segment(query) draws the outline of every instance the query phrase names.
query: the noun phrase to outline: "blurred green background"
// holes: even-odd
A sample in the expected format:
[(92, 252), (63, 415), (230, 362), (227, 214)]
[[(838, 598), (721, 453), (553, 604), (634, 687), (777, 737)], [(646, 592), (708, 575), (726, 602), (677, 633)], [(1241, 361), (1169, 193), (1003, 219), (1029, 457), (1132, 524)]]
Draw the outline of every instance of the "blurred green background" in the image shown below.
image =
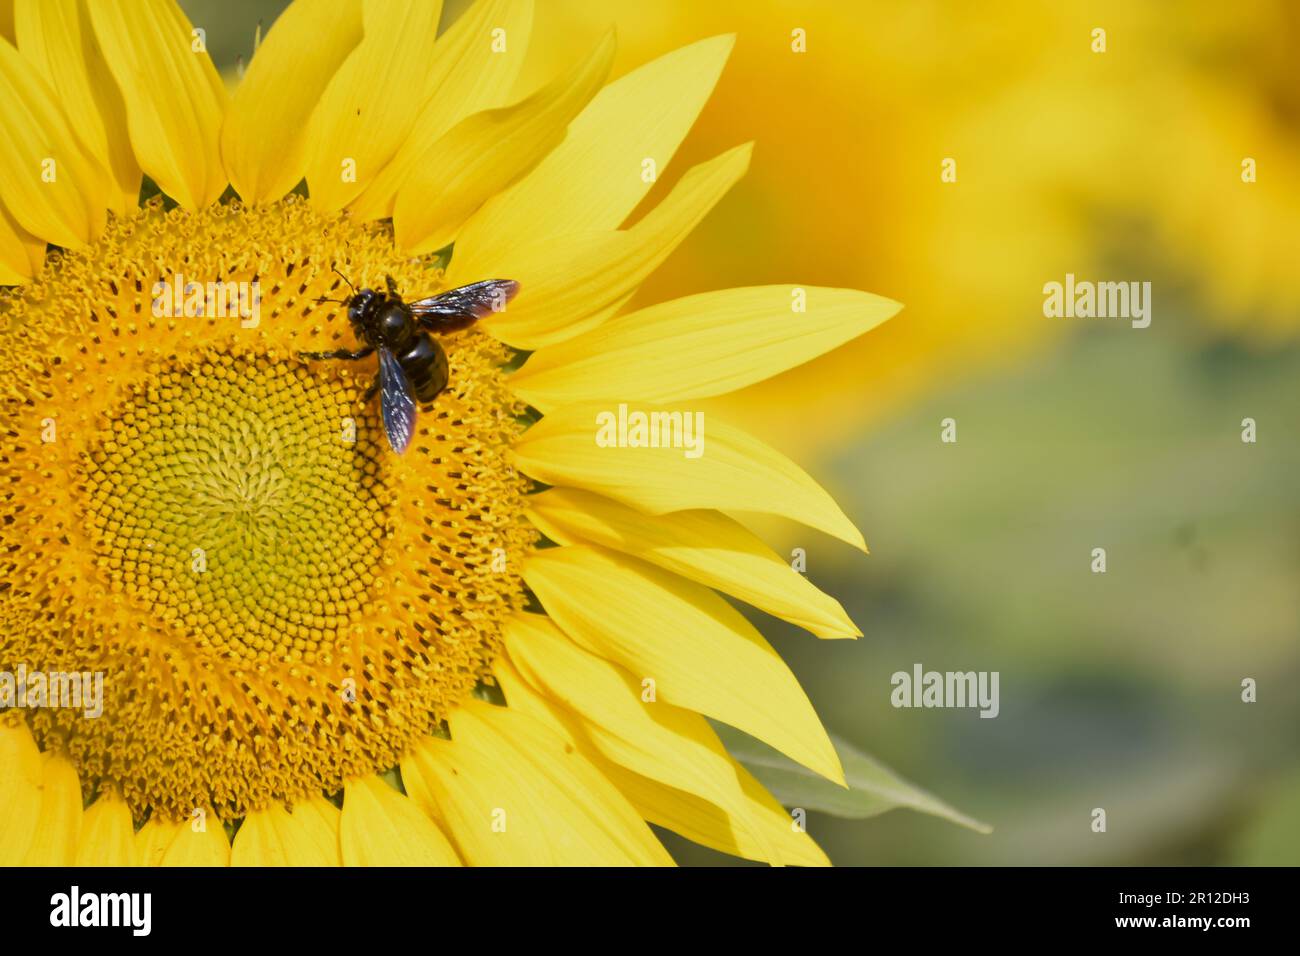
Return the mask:
[[(716, 94), (650, 203), (691, 164), (747, 139), (758, 141), (752, 172), (643, 290), (639, 302), (735, 285), (785, 281), (864, 288), (905, 302), (903, 314), (838, 353), (709, 405), (808, 465), (866, 533), (870, 557), (780, 523), (762, 529), (781, 550), (806, 549), (809, 577), (841, 600), (866, 636), (857, 642), (819, 642), (771, 618), (758, 622), (797, 673), (830, 730), (995, 830), (987, 836), (904, 810), (861, 821), (811, 814), (808, 828), (837, 864), (1300, 864), (1300, 346), (1300, 277), (1300, 88), (1290, 59), (1300, 35), (1295, 4), (1011, 3), (993, 8), (957, 2), (743, 2), (540, 0), (521, 94), (582, 54), (610, 22), (620, 31), (616, 74), (691, 40), (734, 30), (739, 42)], [(1153, 282), (1153, 325), (1141, 331), (1123, 321), (1044, 318), (1041, 287), (1069, 272), (1082, 279)], [(990, 721), (970, 711), (891, 708), (890, 675), (920, 662), (928, 669), (1000, 672), (1001, 715)], [(231, 82), (259, 21), (274, 22), (280, 0), (181, 0)], [(737, 862), (671, 838), (680, 861), (726, 865)], [(1107, 548), (1108, 573), (1090, 572), (1092, 548)], [(940, 161), (956, 158), (958, 182), (940, 183)], [(1092, 808), (1107, 809), (1107, 833), (1090, 831)], [(956, 419), (958, 442), (940, 443), (942, 419)], [(1241, 182), (1242, 158), (1257, 160), (1258, 182)], [(1258, 703), (1240, 701), (1245, 677), (1258, 681)], [(1258, 422), (1258, 442), (1240, 441), (1244, 417)], [(807, 33), (807, 53), (790, 51), (793, 28)], [(1092, 51), (1095, 28), (1107, 30), (1107, 52)], [(467, 4), (449, 0), (444, 25)]]

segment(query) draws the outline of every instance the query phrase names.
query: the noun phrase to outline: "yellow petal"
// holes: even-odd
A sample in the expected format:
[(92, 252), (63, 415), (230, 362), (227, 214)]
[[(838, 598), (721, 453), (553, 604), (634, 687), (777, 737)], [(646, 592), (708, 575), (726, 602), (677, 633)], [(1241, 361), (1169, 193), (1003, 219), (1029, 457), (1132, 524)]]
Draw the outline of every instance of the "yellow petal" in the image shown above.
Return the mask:
[(549, 538), (563, 545), (585, 541), (635, 556), (690, 579), (722, 591), (825, 638), (851, 638), (861, 635), (837, 601), (820, 591), (747, 529), (717, 511), (701, 510), (683, 511), (650, 517), (602, 496), (572, 488), (553, 488), (528, 498), (529, 517)]
[(162, 191), (187, 209), (196, 210), (218, 199), (228, 183), (220, 155), (220, 134), (229, 96), (205, 49), (198, 48), (200, 41), (187, 18), (173, 0), (134, 0), (126, 5), (115, 0), (87, 0), (95, 33), (125, 102), (130, 143), (141, 166)]
[(166, 867), (228, 867), (230, 863), (230, 844), (224, 828), (218, 818), (209, 809), (204, 829), (196, 831), (193, 822), (188, 821), (180, 825), (165, 853), (160, 865)]
[(349, 207), (354, 217), (365, 220), (393, 216), (396, 196), (411, 176), (422, 172), (431, 147), (467, 116), (505, 104), (524, 60), (533, 16), (533, 0), (479, 0), (438, 39), (428, 57), (431, 67), (426, 82), (430, 92), (402, 144)]
[(221, 152), (232, 185), (246, 203), (254, 203), (278, 200), (296, 186), (306, 173), (307, 127), (321, 92), (363, 37), (361, 0), (298, 0), (285, 9), (262, 41), (235, 93), (222, 129)]
[(603, 89), (571, 125), (566, 139), (535, 170), (508, 191), (486, 205), (465, 228), (458, 243), (464, 250), (505, 249), (528, 236), (553, 236), (618, 228), (650, 189), (654, 178), (646, 176), (646, 159), (654, 162), (656, 175), (662, 173), (713, 90), (735, 39), (731, 36), (718, 36), (678, 49), (631, 72)]
[(234, 838), (231, 853), (231, 866), (338, 866), (340, 861), (337, 849), (332, 850), (327, 833), (322, 834), (321, 827), (325, 818), (317, 811), (296, 808), (292, 814), (284, 806), (275, 804), (263, 810), (250, 812), (245, 818)]
[(141, 866), (225, 867), (230, 865), (230, 845), (221, 822), (211, 810), (206, 810), (202, 818), (202, 829), (194, 829), (200, 825), (199, 819), (181, 821), (149, 820), (136, 835), (137, 858)]
[(287, 851), (279, 832), (284, 820), (289, 820), (289, 813), (281, 805), (273, 805), (264, 810), (249, 812), (236, 832), (232, 845), (231, 866), (270, 866), (283, 867), (288, 865)]
[[(502, 191), (561, 142), (570, 121), (603, 83), (612, 64), (615, 43), (610, 32), (593, 52), (573, 70), (515, 106), (477, 113), (464, 119), (423, 152), (398, 193), (393, 214), (394, 231), (399, 245), (412, 254), (423, 254), (443, 247), (454, 239), (460, 226), (483, 202)], [(403, 153), (417, 141), (413, 136), (381, 178), (400, 165)]]
[(868, 293), (851, 290), (782, 285), (736, 289), (700, 294), (652, 306), (601, 325), (578, 340), (541, 349), (511, 379), (512, 390), (544, 412), (555, 405), (610, 398), (663, 403), (722, 394), (747, 386), (815, 358), (874, 328), (900, 310), (900, 304)]
[[(580, 405), (562, 408), (544, 417), (516, 442), (514, 456), (518, 468), (545, 483), (593, 490), (649, 514), (701, 508), (782, 515), (828, 533), (865, 551), (864, 539), (826, 491), (793, 462), (756, 439), (710, 415), (701, 431), (692, 430), (692, 441), (699, 441), (694, 457), (687, 457), (688, 447), (630, 447), (604, 447), (596, 441), (624, 443), (618, 434), (619, 406)], [(687, 415), (694, 424), (703, 413), (645, 405), (623, 409), (630, 418), (634, 413), (674, 415), (684, 427)]]
[(619, 309), (747, 170), (753, 146), (746, 143), (690, 170), (659, 205), (628, 230), (578, 233), (538, 240), (501, 252), (459, 242), (448, 271), (448, 284), (455, 286), (490, 277), (511, 278), (521, 283), (521, 295), (504, 311), (483, 326), (493, 335), (516, 348), (537, 349), (565, 340), (598, 325)]
[(139, 865), (153, 867), (160, 866), (168, 848), (183, 824), (159, 819), (149, 819), (135, 835), (135, 855)]
[(529, 46), (535, 7), (534, 0), (477, 0), (437, 41), (427, 85), (427, 100), (414, 127), (427, 142), (436, 140), (468, 115), (508, 103)]
[(576, 715), (561, 706), (553, 700), (545, 697), (522, 677), (507, 655), (500, 655), (492, 666), (493, 675), (511, 710), (525, 715), (544, 726), (567, 743), (579, 748), (591, 760), (599, 754), (583, 735)]
[(505, 638), (511, 660), (530, 681), (584, 720), (589, 738), (605, 756), (644, 775), (699, 796), (724, 810), (732, 828), (746, 830), (762, 858), (777, 864), (781, 858), (752, 816), (726, 751), (711, 728), (699, 715), (664, 702), (646, 703), (641, 685), (629, 673), (573, 644), (548, 618), (538, 615), (518, 615), (507, 624)]
[(317, 846), (319, 854), (330, 860), (329, 866), (341, 866), (342, 862), (339, 839), (340, 810), (331, 802), (320, 795), (298, 803), (293, 807), (292, 814), (304, 831)]
[(13, 10), (14, 0), (0, 0), (0, 36), (10, 41), (11, 43), (15, 41), (14, 8)]
[(369, 185), (405, 139), (427, 98), (432, 52), (441, 10), (441, 0), (365, 0), (365, 36), (339, 68), (321, 94), (308, 128), (306, 176), (313, 205), (326, 212), (337, 211)]
[(340, 843), (343, 862), (345, 866), (459, 866), (462, 862), (437, 825), (408, 797), (402, 795), (375, 776), (366, 776), (350, 781), (346, 786), (340, 824)]
[(39, 273), (43, 263), (46, 243), (21, 228), (4, 207), (0, 204), (0, 285), (22, 285)]
[(596, 547), (566, 546), (537, 551), (525, 561), (524, 578), (555, 622), (580, 645), (627, 668), (641, 685), (653, 680), (655, 698), (708, 715), (758, 737), (826, 778), (843, 784), (843, 774), (837, 754), (798, 681), (767, 642), (733, 607), (712, 591), (641, 561)]
[(13, 723), (3, 720), (0, 724), (0, 866), (17, 866), (27, 853), (41, 812), (42, 756), (25, 723)]
[(107, 197), (107, 206), (119, 215), (137, 205), (142, 173), (131, 148), (124, 101), (114, 81), (81, 0), (18, 0), (15, 9), (19, 51), (50, 85), (85, 152), (112, 175), (113, 185)]
[(449, 830), (467, 861), (475, 865), (670, 865), (672, 860), (636, 812), (607, 780), (571, 745), (539, 723), (519, 712), (470, 700), (449, 717), (452, 741), (430, 738), (416, 745), (403, 761), (403, 777), (412, 795), (427, 811), (448, 821)]
[[(778, 859), (786, 865), (819, 866), (828, 864), (825, 856), (807, 834), (791, 827), (792, 819), (747, 771), (728, 756), (729, 774), (739, 782), (746, 808), (728, 810), (691, 792), (679, 789), (626, 768), (603, 754), (592, 741), (591, 724), (522, 677), (508, 656), (502, 656), (493, 664), (493, 672), (512, 710), (522, 711), (545, 725), (574, 746), (622, 792), (642, 818), (721, 852), (756, 860)], [(656, 759), (654, 754), (643, 754), (634, 746), (621, 754), (631, 765)], [(734, 817), (745, 814), (762, 829), (757, 839), (750, 828), (736, 827)], [(690, 716), (711, 731), (699, 716), (660, 701), (657, 706)], [(548, 620), (540, 615), (521, 615), (528, 620)], [(664, 756), (672, 764), (671, 753)]]
[[(605, 772), (647, 821), (671, 830), (690, 840), (721, 852), (749, 859), (765, 859), (765, 851), (746, 830), (733, 828), (730, 816), (719, 807), (690, 792), (676, 789), (615, 764), (610, 763)], [(749, 811), (764, 824), (764, 835), (775, 848), (783, 865), (829, 867), (830, 860), (805, 831), (795, 828), (793, 820), (747, 771), (733, 761), (733, 768), (749, 803)]]
[(75, 866), (137, 866), (137, 848), (131, 812), (125, 802), (112, 791), (103, 793), (85, 811), (75, 857)]
[(41, 808), (23, 864), (29, 866), (71, 866), (74, 860), (82, 823), (83, 803), (80, 782), (75, 766), (63, 756), (47, 753), (42, 755)]
[(70, 248), (80, 249), (102, 233), (107, 221), (107, 174), (83, 150), (57, 103), (56, 94), (8, 41), (0, 41), (0, 100), (6, 105), (0, 112), (0, 194), (11, 216), (22, 228), (36, 237)]

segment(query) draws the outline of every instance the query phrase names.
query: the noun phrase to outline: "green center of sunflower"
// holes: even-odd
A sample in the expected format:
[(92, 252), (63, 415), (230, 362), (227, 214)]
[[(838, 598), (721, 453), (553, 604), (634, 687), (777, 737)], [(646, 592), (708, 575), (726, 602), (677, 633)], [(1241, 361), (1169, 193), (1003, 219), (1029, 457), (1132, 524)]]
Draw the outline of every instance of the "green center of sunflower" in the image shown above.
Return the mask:
[(108, 421), (108, 435), (88, 455), (88, 515), (97, 553), (105, 557), (106, 575), (129, 595), (189, 629), (200, 646), (231, 661), (319, 662), (332, 653), (342, 630), (361, 611), (374, 584), (385, 530), (384, 493), (373, 412), (358, 426), (355, 392), (315, 378), (302, 363), (222, 355), (191, 366), (164, 370)]
[[(477, 328), (445, 338), (452, 385), (419, 415), (411, 446), (400, 456), (388, 449), (376, 404), (364, 399), (375, 364), (302, 360), (298, 354), (354, 345), (344, 306), (336, 265), (362, 285), (379, 286), (387, 273), (414, 296), (438, 292), (439, 273), (398, 253), (387, 230), (317, 213), (293, 197), (266, 207), (215, 206), (196, 214), (149, 205), (134, 217), (113, 220), (101, 242), (85, 252), (52, 257), (40, 282), (0, 297), (0, 455), (0, 670), (103, 674), (102, 717), (58, 706), (23, 711), (42, 747), (63, 752), (76, 764), (88, 794), (110, 786), (124, 796), (138, 819), (152, 813), (179, 820), (206, 806), (226, 820), (273, 803), (337, 791), (348, 778), (391, 768), (411, 742), (439, 727), (454, 706), (491, 672), (505, 618), (526, 601), (520, 568), (536, 537), (522, 517), (527, 484), (508, 461), (523, 409), (503, 381), (508, 351)], [(248, 326), (223, 315), (157, 315), (153, 289), (179, 277), (186, 283), (237, 282), (260, 285), (260, 321)]]

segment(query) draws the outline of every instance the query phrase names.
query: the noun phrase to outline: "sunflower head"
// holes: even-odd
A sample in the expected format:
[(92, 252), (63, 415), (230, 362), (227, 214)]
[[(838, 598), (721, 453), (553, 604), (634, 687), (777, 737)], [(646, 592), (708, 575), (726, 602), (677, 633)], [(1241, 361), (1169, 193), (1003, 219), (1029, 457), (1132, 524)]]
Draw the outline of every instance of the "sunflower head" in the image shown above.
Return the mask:
[[(68, 253), (49, 265), (40, 282), (5, 300), (13, 327), (40, 327), (43, 341), (5, 355), (4, 378), (24, 391), (6, 399), (4, 563), (12, 620), (4, 639), (5, 656), (35, 671), (103, 674), (103, 717), (89, 721), (73, 709), (34, 710), (31, 723), (42, 746), (69, 754), (87, 782), (112, 781), (135, 812), (183, 816), (206, 805), (232, 820), (261, 805), (340, 789), (345, 778), (393, 766), (411, 740), (439, 729), (452, 706), (481, 681), (499, 650), (502, 619), (524, 601), (518, 559), (535, 535), (521, 519), (525, 482), (504, 459), (524, 407), (503, 384), (506, 348), (478, 331), (447, 340), (453, 385), (422, 417), (408, 457), (388, 453), (374, 402), (363, 401), (374, 371), (299, 358), (299, 352), (349, 339), (343, 304), (334, 263), (357, 268), (362, 281), (386, 273), (436, 290), (438, 273), (402, 259), (382, 229), (315, 213), (309, 204), (294, 197), (262, 207), (212, 206), (197, 215), (151, 203), (133, 217), (115, 220), (101, 241), (113, 256)], [(241, 283), (260, 289), (257, 326), (238, 313), (204, 316), (208, 284)], [(157, 317), (155, 306), (176, 289), (203, 307)]]
[[(731, 45), (723, 36), (677, 51), (607, 86), (612, 37), (538, 89), (515, 89), (534, 9), (528, 0), (480, 0), (440, 34), (437, 3), (414, 0), (364, 23), (360, 3), (289, 6), (231, 97), (172, 0), (59, 2), (19, 5), (17, 47), (0, 41), (0, 91), (25, 108), (0, 111), (0, 127), (13, 141), (51, 143), (60, 176), (45, 190), (19, 151), (3, 182), (0, 263), (11, 289), (0, 295), (0, 671), (30, 674), (19, 709), (0, 726), (0, 758), (17, 768), (0, 793), (7, 815), (59, 840), (0, 839), (0, 846), (29, 862), (404, 862), (668, 862), (646, 820), (732, 853), (774, 861), (819, 862), (822, 855), (724, 749), (702, 715), (742, 727), (834, 780), (842, 778), (836, 754), (796, 681), (755, 629), (715, 592), (723, 591), (829, 638), (858, 634), (841, 610), (720, 509), (784, 513), (861, 547), (863, 539), (825, 493), (792, 462), (740, 431), (711, 419), (703, 455), (655, 443), (601, 443), (597, 425), (615, 407), (695, 421), (690, 403), (752, 382), (833, 347), (888, 317), (898, 306), (861, 292), (781, 285), (703, 294), (630, 313), (626, 306), (640, 284), (745, 171), (745, 146), (693, 169), (634, 226), (624, 222), (649, 189), (645, 158), (665, 166), (708, 95)], [(449, 361), (449, 387), (421, 407), (405, 454), (390, 448), (373, 388), (376, 363), (312, 357), (359, 348), (346, 311), (354, 288), (395, 286), (408, 301), (489, 278), (518, 280), (524, 291), (506, 311), (439, 339)], [(102, 676), (101, 712), (31, 704), (35, 678), (50, 675)], [(143, 173), (168, 197), (135, 202)], [(226, 827), (184, 826), (210, 812)]]

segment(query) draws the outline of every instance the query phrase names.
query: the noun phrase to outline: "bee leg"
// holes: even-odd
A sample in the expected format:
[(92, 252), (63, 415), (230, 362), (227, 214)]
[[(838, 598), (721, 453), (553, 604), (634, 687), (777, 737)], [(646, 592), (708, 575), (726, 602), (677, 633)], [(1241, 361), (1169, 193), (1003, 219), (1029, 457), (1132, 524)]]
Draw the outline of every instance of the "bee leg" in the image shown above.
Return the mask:
[(321, 352), (298, 352), (299, 357), (314, 360), (338, 359), (343, 360), (359, 360), (367, 357), (373, 353), (374, 349), (370, 346), (355, 351), (343, 349)]
[(378, 377), (375, 379), (367, 390), (362, 400), (362, 404), (368, 404), (374, 397), (378, 391), (380, 386), (380, 382)]
[(389, 294), (395, 298), (399, 296), (397, 284), (391, 275), (386, 274), (385, 276), (386, 284)]

